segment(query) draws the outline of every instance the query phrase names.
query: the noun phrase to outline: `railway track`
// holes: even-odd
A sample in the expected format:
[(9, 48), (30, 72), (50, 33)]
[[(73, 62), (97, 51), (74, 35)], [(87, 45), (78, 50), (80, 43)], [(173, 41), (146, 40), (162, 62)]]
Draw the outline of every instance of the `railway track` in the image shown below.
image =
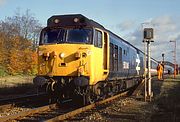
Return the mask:
[[(130, 93), (134, 93), (134, 91), (136, 91), (141, 84), (140, 84), (133, 89), (130, 89), (124, 92), (118, 94), (114, 96), (101, 101), (79, 108), (78, 108), (72, 105), (74, 104), (66, 105), (62, 105), (60, 106), (56, 104), (45, 105), (40, 107), (31, 108), (28, 110), (23, 111), (15, 114), (0, 117), (0, 122), (11, 121), (11, 120), (24, 121), (47, 121), (45, 122), (60, 121), (65, 120), (73, 117), (79, 114), (97, 107), (101, 105), (109, 102), (117, 98), (122, 96), (126, 96)], [(5, 109), (10, 108), (18, 104), (20, 104), (24, 102), (27, 102), (32, 104), (32, 101), (36, 100), (36, 102), (38, 98), (38, 101), (40, 97), (45, 98), (46, 94), (42, 93), (43, 94), (26, 95), (26, 96), (8, 99), (1, 99), (0, 102), (0, 110), (1, 108)], [(67, 101), (63, 102), (66, 103), (66, 102)]]
[[(101, 105), (109, 102), (115, 99), (123, 96), (127, 96), (133, 93), (138, 87), (137, 85), (136, 87), (129, 89), (114, 96), (108, 98), (83, 107), (78, 107), (73, 104), (66, 104), (66, 101), (64, 101), (64, 104), (60, 105), (60, 106), (56, 104), (43, 105), (40, 107), (28, 108), (30, 109), (26, 110), (13, 114), (6, 116), (1, 116), (0, 118), (0, 122), (11, 121), (11, 120), (22, 121), (47, 121), (45, 122), (60, 121), (65, 120), (75, 116), (76, 115), (92, 109), (97, 107)], [(1, 100), (0, 103), (5, 102), (7, 102), (8, 103), (3, 105), (8, 106), (8, 104), (15, 103), (17, 104), (19, 101), (20, 100), (30, 101), (36, 98), (36, 99), (38, 98), (39, 100), (39, 96), (36, 94), (35, 96), (31, 95), (29, 96), (25, 96), (21, 98), (5, 100)], [(45, 94), (42, 94), (42, 98), (46, 98), (43, 95)], [(10, 103), (6, 101), (11, 101), (11, 103)], [(67, 102), (69, 102), (68, 100)]]
[(124, 92), (123, 92), (112, 97), (97, 102), (80, 108), (78, 107), (73, 106), (73, 104), (63, 105), (60, 106), (56, 104), (52, 104), (40, 107), (34, 108), (29, 110), (23, 111), (13, 115), (8, 116), (0, 117), (0, 122), (11, 121), (11, 120), (24, 121), (47, 121), (45, 122), (59, 121), (69, 119), (69, 118), (81, 113), (82, 113), (89, 110), (101, 105), (109, 102), (121, 96), (126, 96), (128, 94), (129, 90)]
[(92, 109), (96, 107), (109, 102), (119, 97), (126, 96), (127, 96), (127, 95), (129, 91), (125, 91), (125, 92), (119, 94), (112, 97), (108, 98), (104, 100), (99, 101), (95, 103), (85, 106), (81, 108), (76, 109), (72, 111), (66, 113), (55, 117), (47, 120), (44, 122), (49, 122), (60, 121), (68, 119), (75, 116), (76, 115)]
[(26, 95), (22, 96), (13, 98), (5, 99), (0, 99), (0, 110), (1, 112), (8, 109), (11, 109), (16, 106), (28, 105), (30, 103), (35, 103), (41, 101), (46, 101), (44, 100), (48, 101), (47, 94), (43, 93), (38, 94)]

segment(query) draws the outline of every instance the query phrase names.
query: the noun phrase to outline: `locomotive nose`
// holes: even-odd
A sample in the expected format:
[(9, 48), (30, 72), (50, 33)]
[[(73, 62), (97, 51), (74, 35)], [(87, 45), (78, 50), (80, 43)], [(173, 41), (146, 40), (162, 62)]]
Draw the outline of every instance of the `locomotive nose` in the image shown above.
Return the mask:
[(83, 75), (88, 76), (89, 76), (89, 72), (90, 62), (89, 64), (91, 57), (91, 53), (89, 53), (91, 49), (90, 50), (90, 46), (79, 44), (59, 44), (57, 45), (45, 45), (42, 47), (40, 47), (39, 56), (39, 74), (42, 76), (47, 76), (45, 75), (52, 76), (73, 76), (75, 77)]

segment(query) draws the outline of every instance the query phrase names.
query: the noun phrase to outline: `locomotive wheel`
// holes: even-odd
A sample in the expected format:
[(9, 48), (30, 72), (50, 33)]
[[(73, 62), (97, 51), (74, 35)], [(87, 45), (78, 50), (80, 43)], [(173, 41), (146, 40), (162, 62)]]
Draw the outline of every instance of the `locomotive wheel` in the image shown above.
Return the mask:
[(95, 98), (93, 96), (89, 95), (87, 99), (88, 99), (88, 103), (92, 104), (93, 103), (95, 102)]
[(89, 104), (90, 100), (91, 100), (89, 96), (89, 92), (88, 87), (82, 87), (84, 88), (80, 87), (77, 87), (75, 91), (76, 91), (73, 96), (73, 103), (76, 105), (80, 106)]
[(89, 87), (87, 87), (85, 93), (87, 93), (83, 95), (83, 105), (91, 104), (95, 102), (95, 95), (91, 92)]
[(113, 86), (111, 85), (107, 85), (106, 90), (107, 88), (107, 93), (106, 91), (107, 96), (113, 96), (114, 95), (113, 90)]
[(91, 104), (94, 103), (96, 99), (96, 95), (90, 91), (90, 88), (88, 88), (87, 99), (87, 104)]
[(126, 82), (125, 81), (121, 81), (121, 82), (122, 83), (118, 84), (118, 88), (120, 92), (126, 89)]
[[(98, 87), (97, 90), (98, 96), (98, 100), (101, 99), (102, 100), (106, 98), (106, 94), (104, 89), (102, 88), (104, 87)], [(105, 86), (105, 88), (106, 88), (106, 87)]]
[(123, 81), (123, 87), (122, 85), (123, 89), (124, 91), (127, 87), (127, 85), (126, 81)]
[(73, 97), (73, 102), (75, 106), (84, 106), (88, 104), (89, 104), (90, 101), (89, 100), (88, 96), (86, 95), (81, 96), (83, 95), (76, 95), (74, 96)]

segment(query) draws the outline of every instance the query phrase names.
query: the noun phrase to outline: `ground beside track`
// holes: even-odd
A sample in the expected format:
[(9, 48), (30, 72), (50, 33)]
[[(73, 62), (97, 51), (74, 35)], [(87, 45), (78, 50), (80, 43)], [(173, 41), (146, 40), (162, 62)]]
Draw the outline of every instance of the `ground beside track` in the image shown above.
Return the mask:
[(130, 97), (123, 99), (120, 98), (111, 103), (84, 113), (79, 115), (68, 121), (74, 121), (91, 122), (95, 121), (120, 122), (127, 122), (131, 121), (144, 122), (151, 122), (149, 121), (158, 122), (162, 121), (169, 122), (173, 122), (180, 121), (180, 76), (179, 76), (174, 80), (171, 76), (164, 80), (165, 81), (160, 81), (156, 80), (152, 81), (152, 86), (154, 94), (154, 96), (152, 100), (152, 102), (144, 102), (142, 99), (140, 100), (133, 97)]
[(122, 99), (120, 98), (111, 103), (86, 112), (75, 117), (73, 118), (75, 119), (67, 120), (68, 121), (74, 121), (91, 122), (96, 121), (119, 122), (124, 121), (122, 122), (137, 121), (145, 122), (151, 121), (155, 122), (164, 121), (169, 121), (171, 122), (180, 121), (180, 116), (179, 118), (180, 112), (180, 76), (178, 76), (178, 78), (174, 80), (171, 75), (171, 77), (162, 81), (154, 80), (152, 83), (153, 93), (154, 91), (154, 96), (152, 102), (145, 102), (142, 100), (137, 99), (133, 97), (130, 97)]
[(36, 88), (33, 84), (33, 80), (34, 76), (22, 76), (18, 75), (20, 76), (10, 76), (0, 77), (0, 99), (9, 98), (18, 96), (26, 94), (31, 94), (36, 93), (37, 89)]

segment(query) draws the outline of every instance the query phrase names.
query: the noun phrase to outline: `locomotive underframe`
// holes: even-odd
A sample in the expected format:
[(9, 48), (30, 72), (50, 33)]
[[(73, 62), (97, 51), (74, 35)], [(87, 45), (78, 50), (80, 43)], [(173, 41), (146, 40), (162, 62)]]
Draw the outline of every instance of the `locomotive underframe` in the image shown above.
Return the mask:
[(83, 105), (91, 103), (98, 100), (107, 98), (109, 96), (113, 96), (113, 95), (126, 90), (138, 84), (142, 79), (142, 77), (132, 77), (124, 79), (121, 78), (121, 79), (116, 78), (103, 81), (99, 81), (97, 84), (93, 85), (89, 85), (89, 78), (87, 77), (82, 76), (78, 77), (59, 77), (61, 76), (51, 77), (46, 76), (37, 78), (38, 80), (40, 79), (42, 80), (43, 78), (45, 82), (40, 84), (39, 82), (39, 85), (40, 87), (46, 89), (44, 90), (48, 93), (51, 100), (51, 101), (55, 101), (62, 102), (63, 100), (72, 99), (76, 104)]

